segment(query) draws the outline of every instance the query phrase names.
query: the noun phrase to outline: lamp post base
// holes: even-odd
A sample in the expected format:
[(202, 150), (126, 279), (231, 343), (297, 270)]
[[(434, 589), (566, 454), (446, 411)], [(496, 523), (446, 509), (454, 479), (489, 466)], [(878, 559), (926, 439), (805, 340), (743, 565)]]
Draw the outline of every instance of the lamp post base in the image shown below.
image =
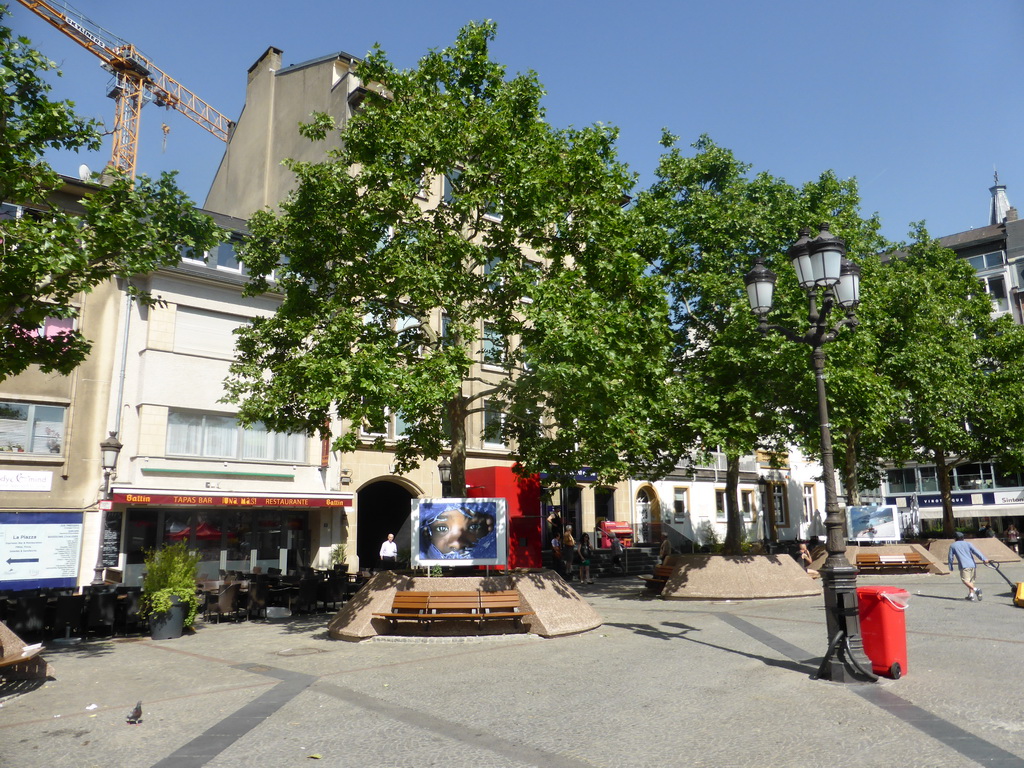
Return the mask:
[(856, 590), (856, 568), (852, 566), (831, 566), (827, 564), (820, 570), (825, 600), (829, 646), (815, 677), (841, 683), (854, 683), (875, 682), (879, 678), (872, 671), (871, 663), (864, 652), (859, 623), (859, 613)]

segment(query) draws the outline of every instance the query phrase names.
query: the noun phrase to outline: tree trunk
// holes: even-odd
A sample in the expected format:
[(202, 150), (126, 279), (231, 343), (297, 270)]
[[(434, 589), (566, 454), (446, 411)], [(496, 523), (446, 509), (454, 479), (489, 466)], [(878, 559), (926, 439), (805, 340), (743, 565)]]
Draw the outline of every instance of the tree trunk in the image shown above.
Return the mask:
[(455, 498), (465, 497), (466, 480), (467, 420), (468, 419), (466, 398), (460, 392), (451, 399), (448, 404), (448, 413), (451, 433), (450, 438), (450, 450), (451, 476), (448, 494)]
[(947, 462), (947, 458), (941, 450), (934, 451), (936, 469), (942, 502), (943, 518), (943, 537), (953, 539), (955, 530), (955, 521), (953, 513), (950, 472), (952, 467)]
[(738, 495), (740, 455), (727, 452), (726, 494), (727, 531), (722, 553), (729, 555), (742, 555), (743, 527), (742, 515), (738, 501)]

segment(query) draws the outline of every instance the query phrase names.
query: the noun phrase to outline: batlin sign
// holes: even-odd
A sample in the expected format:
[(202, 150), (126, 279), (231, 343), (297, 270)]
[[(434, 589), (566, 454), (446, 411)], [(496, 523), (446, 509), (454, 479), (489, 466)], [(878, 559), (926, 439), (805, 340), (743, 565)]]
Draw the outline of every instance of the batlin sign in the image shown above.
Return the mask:
[(305, 497), (224, 496), (220, 495), (193, 494), (114, 493), (113, 503), (135, 505), (190, 506), (264, 507), (302, 508), (347, 507), (352, 505), (352, 498)]

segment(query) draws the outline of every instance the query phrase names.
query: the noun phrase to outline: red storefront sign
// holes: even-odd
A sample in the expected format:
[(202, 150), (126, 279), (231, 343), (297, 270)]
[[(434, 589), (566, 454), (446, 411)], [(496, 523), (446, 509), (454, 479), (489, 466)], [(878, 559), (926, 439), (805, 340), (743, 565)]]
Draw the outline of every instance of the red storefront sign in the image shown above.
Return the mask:
[(193, 494), (189, 493), (175, 494), (139, 492), (135, 493), (115, 492), (112, 496), (113, 503), (131, 505), (188, 506), (258, 507), (303, 508), (351, 507), (353, 503), (352, 498), (323, 497), (237, 496), (229, 496), (218, 494)]

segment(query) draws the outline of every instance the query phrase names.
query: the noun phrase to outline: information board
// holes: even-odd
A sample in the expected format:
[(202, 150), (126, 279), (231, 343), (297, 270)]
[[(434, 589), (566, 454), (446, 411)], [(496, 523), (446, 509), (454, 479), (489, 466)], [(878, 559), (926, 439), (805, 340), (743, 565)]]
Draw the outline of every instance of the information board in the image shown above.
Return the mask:
[(82, 513), (0, 513), (0, 589), (17, 590), (44, 587), (76, 587), (81, 552)]

